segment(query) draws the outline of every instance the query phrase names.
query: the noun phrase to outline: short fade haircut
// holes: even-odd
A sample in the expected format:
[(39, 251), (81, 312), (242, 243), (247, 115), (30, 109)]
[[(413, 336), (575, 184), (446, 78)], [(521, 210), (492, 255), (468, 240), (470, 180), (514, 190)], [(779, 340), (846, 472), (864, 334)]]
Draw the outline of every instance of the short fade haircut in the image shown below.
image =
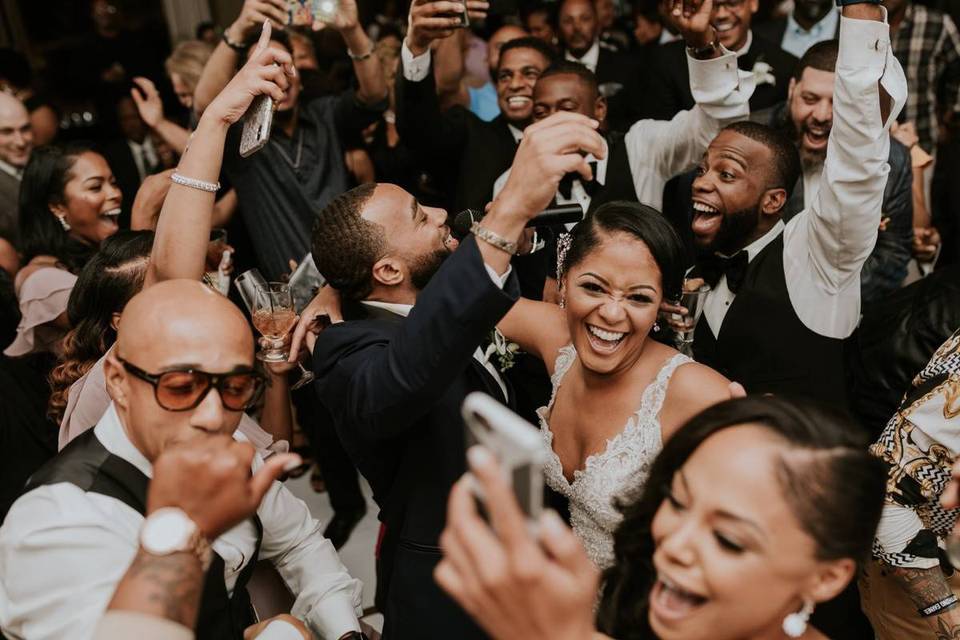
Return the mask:
[(799, 82), (806, 68), (810, 68), (831, 73), (835, 73), (839, 52), (839, 42), (835, 38), (817, 43), (810, 47), (800, 59), (794, 70), (793, 78)]
[(589, 87), (595, 96), (599, 96), (599, 87), (596, 76), (593, 72), (588, 69), (584, 64), (577, 62), (562, 60), (558, 60), (545, 70), (541, 75), (538, 82), (551, 76), (562, 75), (573, 75)]
[(386, 254), (386, 236), (383, 226), (364, 219), (361, 214), (363, 208), (372, 196), (376, 187), (376, 183), (365, 183), (340, 195), (315, 214), (311, 236), (312, 256), (319, 272), (345, 299), (356, 301), (365, 299), (373, 290), (372, 271), (373, 265)]
[(767, 188), (776, 189), (780, 188), (784, 189), (789, 197), (797, 183), (801, 173), (802, 169), (798, 151), (795, 145), (785, 133), (766, 125), (749, 121), (742, 121), (726, 125), (722, 131), (730, 131), (742, 135), (763, 145), (769, 149), (773, 157), (772, 169), (767, 171), (768, 179)]
[(548, 67), (555, 63), (557, 59), (557, 55), (553, 48), (543, 41), (537, 38), (531, 36), (528, 36), (508, 41), (501, 47), (497, 70), (498, 72), (508, 51), (521, 48), (532, 49), (540, 53), (547, 61)]
[(547, 23), (556, 30), (557, 26), (557, 10), (555, 4), (547, 4), (543, 2), (537, 2), (537, 3), (521, 8), (521, 22), (525, 25), (528, 19), (532, 16), (539, 13), (545, 14)]

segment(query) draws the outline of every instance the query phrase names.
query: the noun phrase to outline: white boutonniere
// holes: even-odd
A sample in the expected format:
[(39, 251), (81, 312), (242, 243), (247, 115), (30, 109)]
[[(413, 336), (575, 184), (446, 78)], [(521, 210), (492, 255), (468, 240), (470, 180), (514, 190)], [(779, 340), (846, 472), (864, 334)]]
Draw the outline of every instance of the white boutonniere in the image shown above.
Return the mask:
[(511, 368), (514, 364), (514, 357), (520, 350), (519, 345), (506, 339), (500, 331), (495, 328), (491, 334), (491, 342), (484, 352), (484, 357), (488, 361), (496, 354), (497, 360), (496, 366), (500, 372), (504, 372)]
[(761, 59), (757, 60), (751, 71), (755, 81), (756, 87), (765, 84), (776, 85), (776, 78), (772, 72), (773, 70), (771, 66)]

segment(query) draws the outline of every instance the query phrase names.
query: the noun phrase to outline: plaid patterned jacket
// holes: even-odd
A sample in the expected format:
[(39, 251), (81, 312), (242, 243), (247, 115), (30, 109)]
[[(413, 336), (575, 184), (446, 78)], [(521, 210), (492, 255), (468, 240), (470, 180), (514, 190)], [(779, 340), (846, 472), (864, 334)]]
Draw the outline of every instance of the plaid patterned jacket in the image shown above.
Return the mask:
[(894, 53), (903, 67), (908, 83), (909, 93), (905, 107), (899, 119), (903, 122), (911, 121), (915, 123), (921, 147), (929, 153), (934, 153), (937, 139), (937, 112), (960, 110), (960, 34), (950, 17), (939, 11), (917, 4), (910, 4), (898, 29), (892, 36), (892, 46)]

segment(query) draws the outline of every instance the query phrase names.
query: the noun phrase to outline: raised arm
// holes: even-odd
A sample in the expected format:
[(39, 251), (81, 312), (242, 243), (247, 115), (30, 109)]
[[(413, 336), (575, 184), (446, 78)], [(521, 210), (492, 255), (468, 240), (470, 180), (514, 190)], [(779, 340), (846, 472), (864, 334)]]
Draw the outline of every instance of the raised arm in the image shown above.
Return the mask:
[(717, 43), (715, 31), (709, 22), (713, 1), (704, 0), (699, 4), (674, 0), (673, 17), (681, 27), (688, 48), (687, 53), (691, 91), (697, 104), (691, 110), (678, 112), (671, 120), (641, 120), (632, 126), (626, 137), (629, 161), (637, 193), (641, 200), (659, 208), (664, 184), (672, 177), (692, 167), (698, 162), (709, 144), (724, 125), (746, 118), (749, 113), (749, 101), (755, 86), (752, 75), (738, 70), (735, 54), (726, 50)]
[[(367, 439), (373, 441), (397, 436), (418, 420), (458, 373), (468, 366), (474, 351), (514, 303), (519, 294), (515, 281), (507, 280), (508, 292), (500, 289), (509, 271), (511, 254), (484, 241), (469, 237), (444, 265), (418, 297), (416, 305), (391, 341), (360, 348), (336, 365), (345, 375), (335, 376), (338, 387), (329, 391), (346, 394), (345, 410)], [(580, 151), (603, 157), (603, 140), (595, 130), (597, 123), (575, 113), (560, 113), (529, 127), (517, 154), (510, 179), (482, 222), (483, 228), (501, 238), (517, 242), (527, 221), (550, 202), (562, 177), (572, 170), (591, 178), (591, 170)], [(317, 351), (324, 348), (322, 340), (317, 343)], [(336, 325), (327, 331), (338, 331)]]
[(462, 148), (466, 136), (467, 126), (466, 119), (473, 115), (463, 109), (452, 109), (441, 113), (436, 84), (431, 69), (432, 56), (430, 47), (435, 40), (452, 37), (458, 19), (441, 16), (463, 10), (464, 4), (442, 0), (434, 2), (426, 0), (414, 0), (410, 7), (408, 32), (401, 49), (401, 65), (396, 82), (396, 126), (402, 140), (422, 156), (429, 154), (447, 157)]
[[(285, 52), (268, 46), (271, 27), (265, 22), (260, 40), (247, 63), (211, 104), (200, 120), (191, 142), (181, 158), (176, 173), (186, 178), (212, 184), (217, 182), (223, 157), (224, 145), (228, 128), (242, 116), (256, 95), (267, 94), (280, 101), (288, 84), (287, 75), (292, 74), (291, 57)], [(170, 185), (157, 225), (157, 232), (144, 286), (166, 279), (185, 278), (198, 280), (202, 277), (214, 205), (214, 192), (174, 183)]]
[[(202, 114), (214, 99), (230, 81), (237, 69), (243, 62), (240, 51), (222, 41), (219, 42), (204, 68), (194, 93), (194, 107), (198, 115)], [(283, 28), (287, 20), (286, 0), (246, 0), (238, 17), (224, 32), (224, 38), (237, 47), (244, 47), (256, 37), (265, 21), (270, 20), (273, 28)]]
[(165, 117), (161, 98), (153, 82), (145, 77), (137, 77), (132, 80), (136, 86), (131, 89), (131, 94), (139, 113), (145, 124), (165, 141), (178, 154), (182, 154), (187, 144), (189, 137), (188, 131)]
[[(809, 206), (788, 224), (784, 236), (784, 266), (788, 282), (793, 279), (806, 279), (816, 286), (809, 289), (811, 300), (798, 287), (791, 291), (791, 300), (807, 326), (823, 334), (843, 338), (851, 332), (859, 320), (859, 292), (861, 268), (874, 247), (880, 223), (884, 191), (890, 169), (888, 162), (890, 142), (888, 130), (906, 99), (906, 83), (902, 68), (892, 53), (885, 10), (878, 5), (855, 4), (843, 8), (840, 31), (840, 46), (834, 92), (834, 116), (819, 194)], [(814, 297), (826, 293), (851, 304), (838, 304), (831, 310), (816, 309), (823, 302), (814, 303)]]
[(518, 344), (523, 351), (534, 355), (543, 361), (551, 376), (559, 349), (570, 342), (570, 335), (563, 311), (555, 304), (520, 298), (517, 302), (497, 325), (497, 329), (510, 341)]

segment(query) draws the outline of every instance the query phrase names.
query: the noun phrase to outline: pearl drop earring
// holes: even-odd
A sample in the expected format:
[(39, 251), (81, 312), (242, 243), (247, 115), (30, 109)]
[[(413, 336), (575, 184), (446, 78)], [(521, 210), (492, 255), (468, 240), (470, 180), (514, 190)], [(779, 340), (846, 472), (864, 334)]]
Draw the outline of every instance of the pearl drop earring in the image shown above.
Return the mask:
[(809, 619), (814, 609), (814, 602), (805, 599), (802, 609), (798, 612), (792, 613), (783, 618), (782, 629), (787, 636), (793, 638), (799, 638), (803, 636), (807, 629)]
[(71, 227), (67, 221), (65, 215), (61, 214), (56, 216), (57, 217), (64, 231), (70, 231)]

